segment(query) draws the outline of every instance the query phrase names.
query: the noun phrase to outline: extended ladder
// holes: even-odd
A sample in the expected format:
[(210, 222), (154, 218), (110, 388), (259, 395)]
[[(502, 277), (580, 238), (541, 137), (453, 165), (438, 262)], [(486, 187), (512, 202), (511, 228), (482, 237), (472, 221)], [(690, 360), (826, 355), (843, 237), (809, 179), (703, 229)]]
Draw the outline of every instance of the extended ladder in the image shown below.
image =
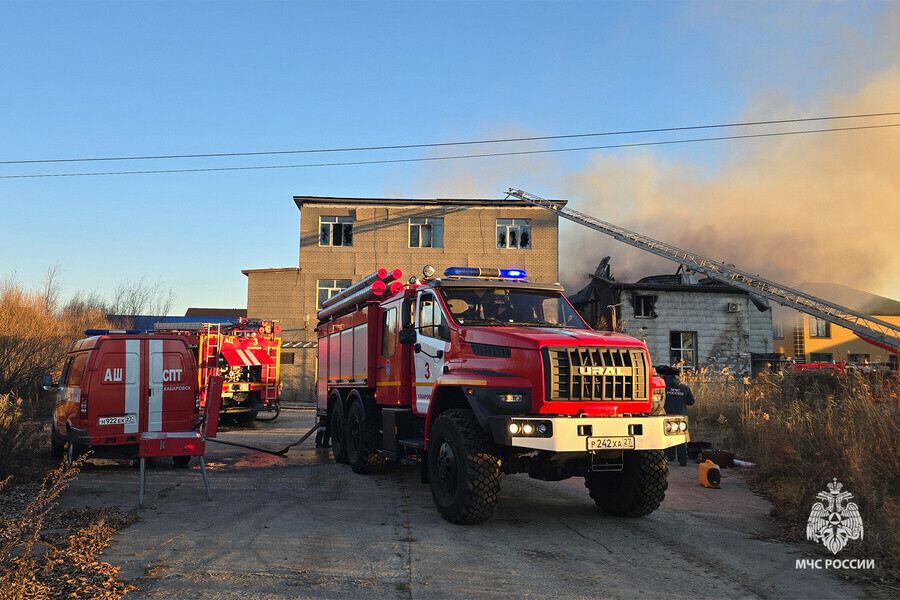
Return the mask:
[(864, 339), (897, 353), (900, 348), (900, 326), (881, 320), (760, 277), (725, 264), (676, 247), (601, 220), (557, 203), (510, 187), (508, 195), (551, 211), (562, 217), (606, 234), (618, 240), (661, 257), (680, 263), (695, 271), (743, 290), (769, 299), (780, 304), (819, 318), (852, 331)]

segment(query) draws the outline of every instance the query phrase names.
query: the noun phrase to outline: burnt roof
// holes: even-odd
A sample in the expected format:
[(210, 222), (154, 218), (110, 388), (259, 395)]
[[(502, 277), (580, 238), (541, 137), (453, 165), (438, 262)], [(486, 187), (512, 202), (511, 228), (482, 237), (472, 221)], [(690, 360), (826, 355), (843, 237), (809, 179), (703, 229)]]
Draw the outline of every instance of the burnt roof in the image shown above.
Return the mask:
[[(304, 196), (294, 196), (293, 198), (298, 208), (302, 210), (304, 204), (321, 205), (353, 205), (366, 206), (383, 205), (403, 207), (428, 206), (461, 206), (484, 207), (534, 207), (536, 206), (526, 201), (515, 199), (421, 199), (377, 198)], [(562, 200), (550, 200), (559, 206), (565, 206), (568, 201)]]

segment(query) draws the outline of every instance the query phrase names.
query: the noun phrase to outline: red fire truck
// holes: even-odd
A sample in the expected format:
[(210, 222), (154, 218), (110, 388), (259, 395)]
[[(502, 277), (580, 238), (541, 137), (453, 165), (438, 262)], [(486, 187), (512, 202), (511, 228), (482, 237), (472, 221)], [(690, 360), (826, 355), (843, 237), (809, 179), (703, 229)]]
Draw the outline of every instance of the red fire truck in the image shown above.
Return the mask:
[(663, 499), (668, 475), (663, 449), (688, 441), (687, 420), (681, 416), (661, 416), (665, 383), (653, 373), (648, 350), (641, 341), (621, 334), (591, 330), (568, 302), (560, 285), (527, 282), (524, 271), (449, 267), (440, 279), (426, 266), (424, 279), (386, 289), (373, 273), (319, 311), (318, 342), (317, 412), (336, 461), (349, 464), (356, 473), (376, 472), (389, 460), (420, 463), (423, 483), (429, 482), (436, 507), (445, 519), (455, 523), (476, 523), (488, 519), (496, 508), (501, 474), (526, 473), (534, 479), (553, 481), (582, 476), (591, 497), (602, 511), (621, 516), (644, 516), (655, 510)]
[[(241, 319), (236, 322), (226, 324), (190, 323), (160, 323), (156, 326), (158, 330), (184, 335), (188, 338), (197, 360), (199, 381), (203, 382), (213, 375), (221, 375), (224, 380), (222, 393), (220, 415), (229, 415), (241, 422), (252, 422), (259, 413), (277, 411), (280, 392), (280, 325), (269, 321)], [(206, 391), (204, 387), (201, 405), (205, 406)]]

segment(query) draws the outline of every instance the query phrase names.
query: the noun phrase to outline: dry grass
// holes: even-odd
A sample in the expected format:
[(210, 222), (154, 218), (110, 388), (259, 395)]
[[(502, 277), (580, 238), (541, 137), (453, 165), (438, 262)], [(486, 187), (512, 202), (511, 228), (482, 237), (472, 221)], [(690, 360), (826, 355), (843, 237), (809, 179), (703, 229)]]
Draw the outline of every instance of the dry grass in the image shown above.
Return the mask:
[(878, 577), (895, 581), (900, 570), (900, 408), (896, 394), (896, 378), (854, 373), (844, 377), (823, 373), (805, 373), (794, 375), (761, 375), (750, 385), (743, 385), (723, 376), (713, 377), (707, 374), (685, 379), (695, 393), (696, 404), (689, 409), (693, 440), (711, 442), (717, 447), (735, 451), (737, 457), (757, 463), (757, 467), (749, 472), (750, 480), (772, 499), (776, 513), (793, 539), (805, 539), (805, 525), (817, 493), (826, 490), (826, 484), (837, 478), (859, 506), (864, 525), (864, 539), (850, 542), (840, 556), (878, 559)]
[[(18, 600), (26, 598), (56, 599), (119, 598), (134, 587), (117, 580), (118, 568), (97, 560), (97, 554), (106, 547), (115, 531), (133, 521), (116, 512), (109, 521), (92, 512), (86, 519), (66, 513), (54, 519), (67, 524), (67, 534), (57, 541), (41, 534), (59, 495), (77, 475), (84, 460), (83, 456), (71, 467), (61, 466), (47, 474), (38, 490), (24, 507), (14, 512), (16, 517), (8, 520), (0, 519), (0, 600)], [(0, 484), (0, 490), (10, 482), (8, 478)]]

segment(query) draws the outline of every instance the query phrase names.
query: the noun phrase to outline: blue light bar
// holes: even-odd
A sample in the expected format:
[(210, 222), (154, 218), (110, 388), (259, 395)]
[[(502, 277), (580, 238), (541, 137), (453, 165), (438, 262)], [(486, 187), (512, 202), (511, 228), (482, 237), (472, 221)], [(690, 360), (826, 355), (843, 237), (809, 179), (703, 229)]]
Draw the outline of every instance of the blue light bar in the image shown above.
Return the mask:
[(145, 330), (139, 330), (135, 329), (133, 330), (115, 329), (111, 330), (107, 329), (86, 329), (84, 333), (87, 337), (108, 335), (111, 334), (140, 334), (149, 333)]
[(464, 267), (450, 267), (444, 270), (444, 277), (470, 277), (493, 278), (516, 279), (524, 279), (527, 275), (526, 271), (519, 269), (506, 269), (486, 268)]

